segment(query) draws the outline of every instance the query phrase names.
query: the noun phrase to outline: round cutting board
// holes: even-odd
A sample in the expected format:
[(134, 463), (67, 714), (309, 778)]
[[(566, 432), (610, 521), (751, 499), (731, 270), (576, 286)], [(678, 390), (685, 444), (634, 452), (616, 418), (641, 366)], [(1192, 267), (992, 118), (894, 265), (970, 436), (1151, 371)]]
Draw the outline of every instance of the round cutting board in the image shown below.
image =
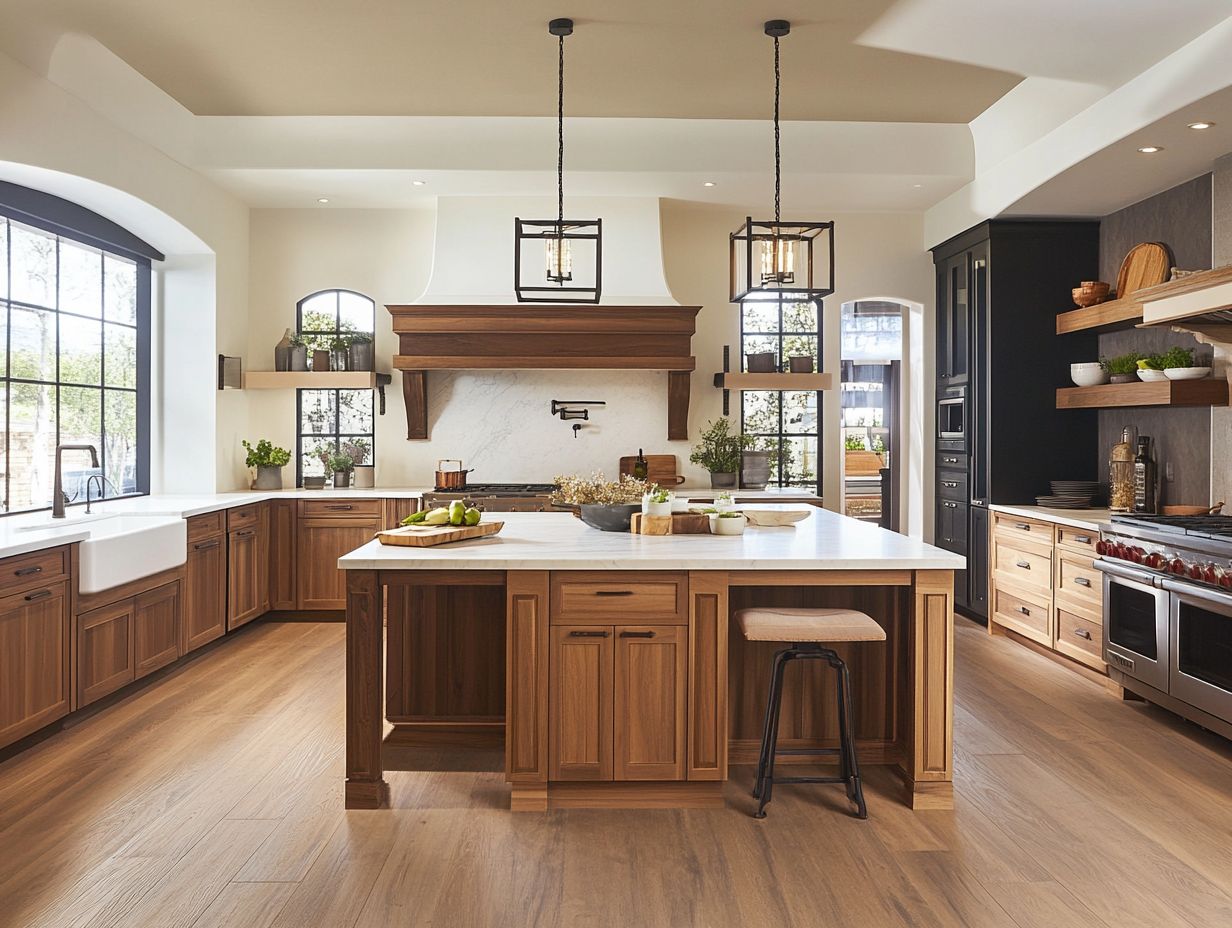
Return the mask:
[(1167, 280), (1171, 264), (1171, 255), (1167, 246), (1161, 243), (1142, 243), (1133, 247), (1126, 256), (1118, 273), (1115, 298), (1120, 299), (1128, 297), (1137, 290), (1161, 284)]

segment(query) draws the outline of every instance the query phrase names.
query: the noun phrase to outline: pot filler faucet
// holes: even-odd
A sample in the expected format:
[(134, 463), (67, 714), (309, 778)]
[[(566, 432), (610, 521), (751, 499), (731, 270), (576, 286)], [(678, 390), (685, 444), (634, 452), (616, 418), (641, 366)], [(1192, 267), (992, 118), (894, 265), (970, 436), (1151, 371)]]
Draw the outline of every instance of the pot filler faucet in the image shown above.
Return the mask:
[(62, 452), (66, 450), (72, 450), (89, 451), (93, 467), (97, 468), (99, 464), (97, 450), (92, 444), (62, 444), (56, 446), (55, 457), (52, 519), (65, 519), (65, 498), (63, 490), (61, 462)]

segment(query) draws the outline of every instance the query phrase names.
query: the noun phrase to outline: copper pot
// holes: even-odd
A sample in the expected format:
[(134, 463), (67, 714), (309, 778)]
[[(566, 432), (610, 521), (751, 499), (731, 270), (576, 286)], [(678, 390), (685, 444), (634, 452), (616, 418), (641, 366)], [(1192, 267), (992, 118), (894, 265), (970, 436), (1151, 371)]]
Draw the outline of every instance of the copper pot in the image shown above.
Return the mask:
[[(466, 486), (466, 476), (472, 469), (462, 469), (462, 462), (458, 460), (447, 459), (438, 461), (438, 466), (435, 472), (435, 487), (437, 491), (463, 490)], [(446, 465), (455, 465), (457, 466), (446, 469)]]

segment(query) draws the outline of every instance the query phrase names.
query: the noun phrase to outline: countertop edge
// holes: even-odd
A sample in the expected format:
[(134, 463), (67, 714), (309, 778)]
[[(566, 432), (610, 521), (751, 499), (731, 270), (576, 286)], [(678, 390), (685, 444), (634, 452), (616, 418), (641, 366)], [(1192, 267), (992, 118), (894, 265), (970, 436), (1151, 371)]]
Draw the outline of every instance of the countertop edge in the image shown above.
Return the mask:
[[(1003, 504), (993, 504), (988, 507), (991, 511), (1020, 516), (1072, 527), (1098, 531), (1101, 523), (1109, 522), (1111, 515), (1110, 511), (1101, 509), (1081, 510), (1066, 511), (1026, 504), (1017, 505)], [(1087, 514), (1085, 518), (1080, 514)]]

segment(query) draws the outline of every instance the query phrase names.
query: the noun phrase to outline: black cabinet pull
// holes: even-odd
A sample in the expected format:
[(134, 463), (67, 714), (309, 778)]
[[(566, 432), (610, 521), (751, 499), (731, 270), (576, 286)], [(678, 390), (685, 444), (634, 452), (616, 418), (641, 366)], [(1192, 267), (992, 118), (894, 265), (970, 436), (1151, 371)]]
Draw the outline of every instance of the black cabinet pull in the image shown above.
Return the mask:
[(1073, 634), (1078, 637), (1088, 640), (1092, 640), (1092, 636), (1090, 632), (1085, 629), (1079, 628), (1073, 629)]
[(24, 598), (25, 601), (30, 602), (45, 599), (51, 597), (52, 591), (44, 589), (27, 594)]
[(1074, 579), (1074, 583), (1081, 586), (1086, 587), (1091, 587), (1091, 582), (1088, 578), (1082, 577), (1078, 577)]
[(326, 505), (325, 508), (329, 510), (336, 510), (349, 511), (354, 508), (352, 504), (337, 504), (333, 505)]
[(601, 596), (629, 596), (633, 595), (634, 591), (630, 590), (596, 590), (594, 595)]
[(1022, 531), (1031, 531), (1031, 526), (1026, 523), (1016, 523), (1015, 528)]
[(255, 535), (255, 529), (247, 529), (245, 530), (237, 531), (234, 533), (235, 537), (249, 537)]
[(1031, 566), (1029, 562), (1023, 561), (1017, 561), (1016, 564), (1017, 567), (1023, 569), (1030, 570)]
[(1019, 606), (1018, 611), (1022, 614), (1026, 616), (1031, 616), (1031, 610), (1024, 606)]
[(34, 575), (42, 572), (43, 566), (30, 566), (19, 569), (13, 572), (16, 577), (24, 577)]
[(194, 550), (199, 551), (218, 547), (220, 544), (220, 540), (216, 539), (215, 540), (204, 542), (194, 544)]
[(655, 631), (622, 631), (619, 637), (626, 638), (651, 638), (655, 637)]
[(606, 631), (587, 631), (575, 630), (570, 632), (570, 637), (583, 638), (606, 638), (610, 634)]

